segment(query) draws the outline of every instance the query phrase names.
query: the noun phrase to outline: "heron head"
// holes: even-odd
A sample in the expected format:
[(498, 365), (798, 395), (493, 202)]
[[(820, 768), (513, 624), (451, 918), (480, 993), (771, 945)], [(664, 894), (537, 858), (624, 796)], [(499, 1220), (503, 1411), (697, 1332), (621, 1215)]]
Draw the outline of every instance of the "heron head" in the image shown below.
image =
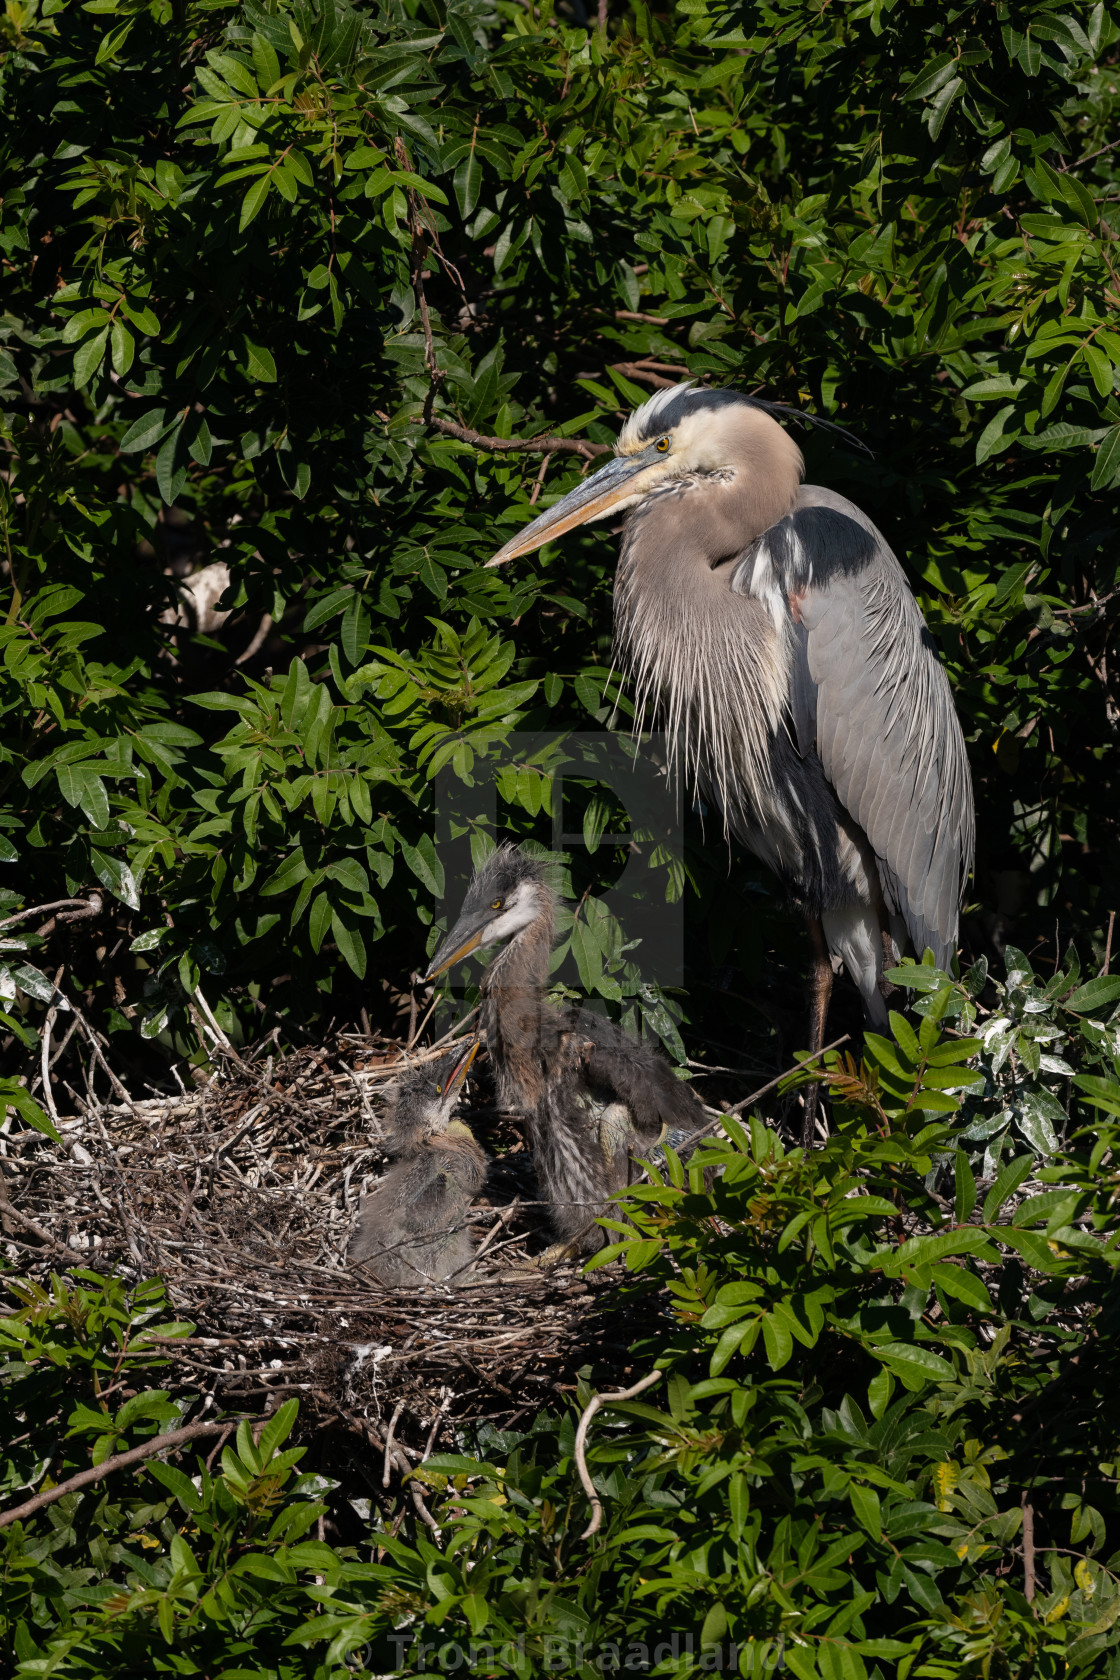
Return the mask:
[(726, 484), (742, 478), (776, 480), (780, 496), (791, 502), (803, 469), (801, 453), (793, 440), (760, 402), (733, 391), (700, 389), (688, 384), (661, 390), (628, 418), (618, 438), (615, 457), (508, 541), (488, 563), (491, 567), (533, 551), (577, 526), (610, 517), (662, 492), (713, 483)]
[(424, 979), (432, 979), (480, 947), (507, 942), (535, 922), (550, 915), (553, 901), (542, 864), (510, 844), (497, 849), (476, 873), (469, 888), (459, 916), (431, 960)]
[(398, 1150), (419, 1146), (427, 1136), (444, 1133), (462, 1125), (453, 1116), (462, 1096), (466, 1077), (479, 1048), (479, 1042), (475, 1039), (465, 1049), (461, 1043), (441, 1059), (413, 1067), (403, 1073), (389, 1090), (388, 1126), (392, 1144)]

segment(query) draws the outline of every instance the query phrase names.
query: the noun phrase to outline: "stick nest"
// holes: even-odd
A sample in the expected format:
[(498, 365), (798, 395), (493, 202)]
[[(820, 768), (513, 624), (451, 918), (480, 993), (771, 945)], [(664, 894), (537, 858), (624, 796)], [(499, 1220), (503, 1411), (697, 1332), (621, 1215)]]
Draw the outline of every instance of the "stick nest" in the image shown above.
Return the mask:
[(9, 1258), (31, 1275), (77, 1266), (163, 1280), (176, 1315), (197, 1326), (193, 1336), (165, 1343), (171, 1368), (161, 1368), (160, 1386), (204, 1397), (223, 1411), (266, 1410), (294, 1394), (305, 1422), (344, 1424), (384, 1452), (396, 1452), (387, 1421), (402, 1409), (416, 1421), (444, 1415), (508, 1428), (575, 1385), (577, 1370), (591, 1362), (623, 1372), (636, 1324), (607, 1309), (618, 1288), (613, 1267), (583, 1278), (578, 1265), (562, 1265), (543, 1275), (528, 1264), (548, 1241), (542, 1211), (534, 1207), (530, 1160), (507, 1116), (475, 1109), (470, 1119), (494, 1157), (485, 1193), (470, 1213), (485, 1251), (466, 1284), (392, 1290), (344, 1261), (361, 1194), (385, 1171), (380, 1115), (386, 1086), (402, 1068), (442, 1053), (441, 1049), (406, 1051), (396, 1042), (343, 1035), (327, 1047), (252, 1062), (226, 1057), (221, 1072), (201, 1089), (145, 1100), (126, 1100), (120, 1083), (113, 1101), (74, 1098), (75, 1117), (59, 1116), (60, 1145), (31, 1130), (0, 1137), (0, 1221)]

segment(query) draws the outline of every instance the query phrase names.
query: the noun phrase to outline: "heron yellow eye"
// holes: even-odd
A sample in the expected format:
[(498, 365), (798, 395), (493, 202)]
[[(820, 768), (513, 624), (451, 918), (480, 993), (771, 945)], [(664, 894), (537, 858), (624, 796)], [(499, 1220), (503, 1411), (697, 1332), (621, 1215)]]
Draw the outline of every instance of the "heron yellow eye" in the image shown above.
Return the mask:
[(500, 899), (493, 902), (491, 906), (492, 910), (497, 910), (501, 908), (502, 901)]
[(655, 447), (658, 453), (664, 454), (670, 449), (671, 441), (667, 435), (657, 440)]

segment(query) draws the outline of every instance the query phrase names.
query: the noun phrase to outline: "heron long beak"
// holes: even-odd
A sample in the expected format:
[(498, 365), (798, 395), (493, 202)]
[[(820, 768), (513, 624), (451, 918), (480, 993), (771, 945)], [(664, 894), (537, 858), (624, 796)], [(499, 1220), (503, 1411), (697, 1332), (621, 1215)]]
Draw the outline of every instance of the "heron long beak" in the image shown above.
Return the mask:
[(584, 480), (573, 490), (507, 542), (486, 564), (493, 567), (537, 549), (575, 527), (600, 518), (635, 499), (634, 479), (652, 464), (644, 450), (640, 455), (617, 457)]
[(476, 1038), (458, 1063), (447, 1081), (444, 1090), (445, 1098), (461, 1086), (480, 1048), (480, 1041)]
[(461, 917), (449, 933), (433, 957), (423, 977), (425, 981), (433, 979), (474, 951), (482, 943), (485, 932), (492, 918), (487, 914)]

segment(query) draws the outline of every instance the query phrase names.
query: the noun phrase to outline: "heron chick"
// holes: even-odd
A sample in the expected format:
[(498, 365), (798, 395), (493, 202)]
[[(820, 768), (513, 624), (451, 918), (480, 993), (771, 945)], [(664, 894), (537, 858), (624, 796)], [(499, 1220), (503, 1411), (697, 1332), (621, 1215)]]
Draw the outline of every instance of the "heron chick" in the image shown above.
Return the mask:
[(422, 1064), (403, 1073), (388, 1092), (388, 1153), (393, 1164), (384, 1179), (361, 1202), (356, 1227), (347, 1252), (348, 1264), (364, 1264), (382, 1283), (395, 1287), (417, 1286), (432, 1280), (464, 1280), (475, 1249), (463, 1215), (486, 1181), (487, 1159), (467, 1125), (456, 1116), (464, 1081), (479, 1046), (476, 1040), (464, 1054), (460, 1046), (435, 1063)]
[(604, 1017), (577, 1007), (556, 1008), (545, 998), (554, 936), (555, 900), (542, 863), (510, 844), (493, 853), (474, 875), (458, 919), (430, 962), (426, 978), (433, 978), (478, 948), (499, 945), (481, 980), (481, 1025), (494, 1072), (499, 1103), (525, 1118), (541, 1198), (559, 1241), (541, 1258), (542, 1266), (567, 1255), (596, 1252), (609, 1238), (595, 1220), (611, 1211), (608, 1198), (636, 1178), (635, 1156), (649, 1157), (662, 1141), (679, 1142), (704, 1125), (704, 1112), (697, 1098), (661, 1054)]

